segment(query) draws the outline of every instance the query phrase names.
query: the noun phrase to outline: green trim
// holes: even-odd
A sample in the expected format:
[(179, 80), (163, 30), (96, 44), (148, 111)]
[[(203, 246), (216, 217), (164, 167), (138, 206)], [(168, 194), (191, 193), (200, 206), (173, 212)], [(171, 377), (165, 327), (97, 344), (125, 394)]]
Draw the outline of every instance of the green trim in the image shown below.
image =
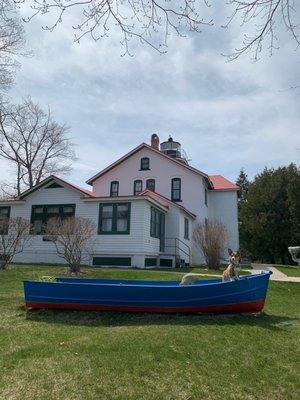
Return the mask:
[[(155, 191), (155, 183), (156, 185), (155, 179), (154, 179), (150, 178), (152, 179), (147, 179), (146, 182), (146, 189), (153, 191)], [(152, 188), (150, 187), (148, 186), (152, 186)]]
[(185, 217), (184, 220), (184, 239), (190, 240), (189, 239), (189, 219)]
[(160, 266), (163, 267), (173, 267), (173, 260), (171, 259), (167, 259), (161, 258), (160, 261)]
[(141, 157), (140, 164), (140, 170), (150, 170), (150, 161), (149, 157), (143, 157), (142, 159)]
[(165, 245), (165, 215), (155, 207), (151, 207), (150, 213), (150, 236), (156, 238), (160, 240), (160, 251), (164, 251)]
[[(171, 200), (175, 202), (181, 202), (181, 178), (172, 178), (171, 185)], [(174, 184), (175, 182), (179, 182), (179, 187), (178, 189), (174, 188)], [(179, 191), (179, 196), (175, 196), (174, 193), (175, 191)]]
[[(54, 215), (56, 215), (60, 218), (72, 217), (75, 216), (76, 208), (76, 204), (50, 204), (44, 205), (32, 205), (31, 216), (31, 226), (30, 233), (34, 235), (43, 235), (45, 232), (45, 228), (47, 221), (47, 209), (50, 207), (58, 207), (59, 209), (59, 213)], [(42, 226), (40, 231), (35, 233), (34, 228), (34, 221), (40, 221), (38, 220), (42, 221)], [(64, 207), (72, 207), (74, 211), (66, 213), (63, 210)], [(38, 208), (43, 208), (43, 212), (36, 215), (35, 214), (35, 210)]]
[(157, 266), (157, 259), (155, 258), (145, 258), (145, 267), (152, 267)]
[[(143, 190), (143, 181), (139, 179), (137, 180), (135, 180), (134, 183), (134, 188), (133, 192), (134, 196), (135, 196), (142, 192)], [(138, 184), (141, 184), (141, 189), (139, 192), (136, 188), (137, 183)]]
[(131, 257), (93, 257), (93, 266), (131, 266)]
[[(0, 210), (3, 210), (4, 209), (8, 211), (6, 215), (7, 215), (7, 219), (9, 220), (10, 219), (11, 207), (12, 206), (0, 206)], [(0, 234), (5, 235), (9, 234), (8, 233), (8, 229), (4, 230), (6, 231), (0, 231)]]
[[(105, 235), (115, 234), (119, 235), (126, 234), (130, 234), (130, 230), (131, 210), (131, 203), (125, 202), (120, 202), (116, 203), (99, 203), (99, 208), (98, 229), (98, 234)], [(127, 221), (127, 227), (126, 231), (117, 231), (117, 207), (121, 205), (127, 205), (127, 210), (128, 214)], [(111, 206), (112, 208), (112, 230), (110, 231), (102, 231), (102, 217), (103, 207), (105, 206)]]
[[(110, 185), (110, 197), (118, 197), (119, 193), (119, 181), (112, 181)], [(113, 191), (113, 185), (114, 185), (117, 184), (117, 190)]]

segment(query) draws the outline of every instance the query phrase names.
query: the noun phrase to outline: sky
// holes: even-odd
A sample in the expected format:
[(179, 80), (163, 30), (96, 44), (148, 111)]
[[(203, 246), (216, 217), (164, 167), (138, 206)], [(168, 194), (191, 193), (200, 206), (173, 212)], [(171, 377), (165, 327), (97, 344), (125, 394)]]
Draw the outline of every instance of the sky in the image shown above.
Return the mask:
[[(78, 158), (68, 179), (81, 185), (90, 177), (141, 143), (150, 141), (151, 134), (156, 133), (163, 142), (170, 135), (182, 144), (193, 166), (209, 174), (221, 174), (234, 181), (243, 166), (251, 179), (266, 166), (274, 167), (300, 161), (300, 89), (288, 89), (300, 81), (299, 54), (283, 30), (279, 49), (271, 58), (266, 49), (260, 61), (253, 63), (250, 55), (246, 55), (236, 61), (228, 63), (222, 54), (227, 54), (242, 41), (243, 29), (236, 23), (226, 29), (220, 28), (230, 13), (224, 1), (218, 1), (208, 10), (215, 22), (214, 27), (205, 27), (202, 33), (190, 35), (186, 38), (180, 38), (174, 35), (169, 38), (168, 54), (162, 55), (137, 41), (130, 44), (133, 57), (121, 56), (123, 49), (116, 29), (112, 28), (109, 37), (96, 42), (87, 37), (78, 44), (73, 42), (72, 19), (68, 16), (56, 30), (49, 32), (41, 29), (46, 17), (37, 17), (26, 25), (27, 48), (33, 51), (33, 58), (22, 58), (15, 84), (8, 94), (14, 103), (20, 102), (24, 96), (30, 95), (33, 101), (45, 108), (49, 105), (56, 120), (70, 127), (69, 134), (75, 144)], [(0, 164), (4, 177), (8, 177), (7, 164), (2, 160)]]

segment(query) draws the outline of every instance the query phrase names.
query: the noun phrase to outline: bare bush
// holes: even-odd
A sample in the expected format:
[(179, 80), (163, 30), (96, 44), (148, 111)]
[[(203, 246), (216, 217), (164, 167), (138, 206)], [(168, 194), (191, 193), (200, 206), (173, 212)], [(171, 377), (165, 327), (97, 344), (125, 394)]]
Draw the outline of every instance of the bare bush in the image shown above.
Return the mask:
[(30, 231), (30, 223), (28, 220), (18, 217), (16, 218), (8, 218), (0, 221), (0, 269), (6, 269), (7, 265), (11, 262), (14, 256), (19, 253), (23, 252), (25, 247), (30, 245), (31, 238), (29, 233)]
[(220, 221), (216, 220), (207, 220), (203, 223), (199, 223), (195, 228), (193, 235), (195, 243), (201, 250), (205, 259), (206, 263), (209, 268), (216, 269), (220, 268), (220, 260), (222, 256), (225, 246), (227, 239), (227, 232), (225, 227)]
[(48, 221), (46, 229), (46, 236), (49, 241), (52, 241), (56, 248), (58, 256), (64, 259), (68, 264), (72, 273), (78, 274), (80, 271), (80, 266), (85, 256), (91, 252), (91, 247), (92, 245), (91, 240), (96, 231), (94, 223), (91, 220), (79, 217), (71, 217), (66, 219), (54, 218)]

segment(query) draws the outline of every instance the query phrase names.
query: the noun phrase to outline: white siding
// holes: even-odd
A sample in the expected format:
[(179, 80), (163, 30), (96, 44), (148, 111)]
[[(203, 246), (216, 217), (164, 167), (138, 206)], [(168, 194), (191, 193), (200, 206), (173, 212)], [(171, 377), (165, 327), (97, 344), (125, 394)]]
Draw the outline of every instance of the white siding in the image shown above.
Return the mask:
[[(111, 181), (119, 181), (119, 195), (133, 195), (133, 185), (134, 181), (139, 179), (143, 181), (143, 189), (146, 189), (146, 180), (151, 178), (155, 180), (156, 184), (155, 191), (160, 194), (170, 199), (171, 197), (171, 180), (176, 177), (181, 178), (182, 205), (195, 214), (200, 215), (204, 218), (208, 213), (208, 209), (204, 203), (204, 198), (205, 184), (202, 176), (183, 167), (161, 155), (155, 153), (147, 148), (143, 148), (126, 160), (93, 182), (93, 191), (95, 195), (102, 196), (110, 196), (110, 185)], [(142, 157), (149, 157), (150, 161), (150, 171), (140, 171), (140, 161)]]
[[(220, 219), (226, 226), (228, 233), (228, 246), (237, 249), (238, 243), (237, 196), (236, 191), (208, 191), (208, 204), (205, 206), (205, 194), (206, 182), (202, 176), (147, 148), (143, 148), (129, 158), (96, 180), (93, 185), (93, 191), (96, 196), (110, 196), (110, 182), (119, 181), (119, 196), (133, 195), (134, 181), (138, 179), (143, 180), (143, 189), (146, 189), (146, 179), (155, 179), (156, 192), (170, 199), (172, 178), (181, 178), (181, 190), (182, 202), (178, 203), (196, 215), (195, 221), (183, 211), (174, 205), (170, 207), (166, 217), (166, 237), (178, 238), (191, 247), (193, 263), (201, 265), (204, 261), (203, 256), (193, 242), (193, 229), (198, 222), (202, 222), (205, 218)], [(132, 200), (131, 205), (131, 223), (129, 235), (95, 235), (93, 242), (93, 254), (107, 256), (112, 255), (131, 256), (133, 265), (138, 266), (143, 266), (145, 256), (156, 257), (160, 255), (160, 246), (159, 239), (150, 237), (151, 203), (145, 200)], [(64, 188), (48, 189), (42, 188), (27, 196), (25, 204), (11, 204), (11, 217), (20, 216), (30, 219), (32, 205), (53, 204), (76, 204), (76, 215), (93, 220), (98, 228), (99, 208), (99, 202), (95, 201), (91, 202), (82, 199), (82, 194), (70, 188)], [(15, 261), (32, 262), (63, 262), (57, 257), (53, 244), (42, 240), (42, 236), (34, 236), (31, 248), (16, 257)], [(140, 161), (142, 157), (150, 157), (150, 171), (140, 171)], [(190, 222), (190, 240), (184, 239), (184, 220), (186, 216)], [(165, 253), (174, 253), (174, 249), (166, 248)], [(120, 199), (114, 198), (110, 201), (123, 201)], [(91, 263), (90, 257), (84, 262)], [(188, 259), (181, 253), (182, 258)]]
[[(92, 250), (93, 255), (124, 255), (135, 257), (137, 266), (144, 262), (144, 254), (159, 255), (159, 240), (155, 238), (150, 237), (150, 203), (145, 200), (137, 200), (131, 202), (130, 234), (96, 235), (91, 242)], [(50, 189), (41, 188), (26, 197), (26, 204), (11, 204), (11, 217), (13, 218), (18, 216), (30, 220), (31, 216), (31, 210), (33, 205), (57, 204), (76, 204), (76, 208), (75, 215), (93, 220), (97, 229), (98, 228), (99, 208), (99, 202), (88, 202), (83, 200), (80, 193), (68, 188)], [(14, 260), (16, 262), (35, 263), (39, 262), (48, 263), (63, 263), (64, 261), (56, 255), (55, 248), (53, 243), (43, 241), (43, 235), (33, 235), (31, 245), (22, 253), (17, 255)], [(86, 256), (84, 263), (90, 264), (92, 260), (90, 256)]]
[(228, 238), (228, 246), (234, 250), (238, 250), (239, 246), (238, 223), (237, 195), (237, 191), (215, 191), (209, 193), (210, 209), (210, 218), (213, 218), (221, 220), (225, 226), (227, 230)]
[[(139, 179), (143, 181), (143, 189), (146, 189), (146, 180), (151, 178), (155, 179), (156, 185), (155, 191), (160, 194), (170, 199), (171, 197), (171, 180), (176, 177), (181, 178), (181, 190), (182, 202), (178, 203), (185, 207), (196, 215), (196, 220), (190, 223), (190, 239), (187, 244), (192, 247), (193, 261), (194, 264), (204, 264), (204, 258), (199, 248), (195, 246), (192, 239), (193, 229), (196, 223), (203, 222), (206, 218), (219, 219), (224, 223), (228, 232), (228, 245), (233, 248), (238, 248), (239, 243), (238, 232), (237, 205), (237, 193), (235, 190), (231, 191), (213, 191), (209, 190), (207, 194), (207, 206), (205, 203), (205, 194), (206, 184), (204, 178), (200, 175), (183, 167), (160, 155), (155, 153), (148, 149), (144, 148), (104, 175), (96, 180), (93, 185), (93, 192), (98, 195), (108, 196), (110, 191), (110, 182), (115, 180), (119, 181), (119, 195), (128, 195), (133, 194), (133, 186), (134, 180)], [(177, 208), (171, 208), (166, 218), (166, 237), (177, 237), (186, 242), (184, 238), (184, 219)], [(142, 157), (149, 157), (150, 161), (150, 171), (140, 171), (140, 161)]]

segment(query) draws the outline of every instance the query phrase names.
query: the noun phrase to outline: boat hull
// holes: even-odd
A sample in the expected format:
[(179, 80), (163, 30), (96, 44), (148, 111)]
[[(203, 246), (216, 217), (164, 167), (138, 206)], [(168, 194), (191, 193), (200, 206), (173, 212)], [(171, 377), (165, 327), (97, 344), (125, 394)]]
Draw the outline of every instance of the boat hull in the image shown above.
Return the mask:
[(269, 272), (242, 278), (240, 280), (224, 283), (219, 280), (198, 281), (195, 285), (180, 286), (178, 281), (144, 281), (85, 279), (69, 278), (58, 278), (56, 282), (38, 282), (24, 281), (25, 300), (27, 309), (39, 309), (44, 308), (101, 311), (139, 312), (162, 313), (239, 313), (247, 312), (256, 313), (262, 310), (264, 306), (270, 276)]

